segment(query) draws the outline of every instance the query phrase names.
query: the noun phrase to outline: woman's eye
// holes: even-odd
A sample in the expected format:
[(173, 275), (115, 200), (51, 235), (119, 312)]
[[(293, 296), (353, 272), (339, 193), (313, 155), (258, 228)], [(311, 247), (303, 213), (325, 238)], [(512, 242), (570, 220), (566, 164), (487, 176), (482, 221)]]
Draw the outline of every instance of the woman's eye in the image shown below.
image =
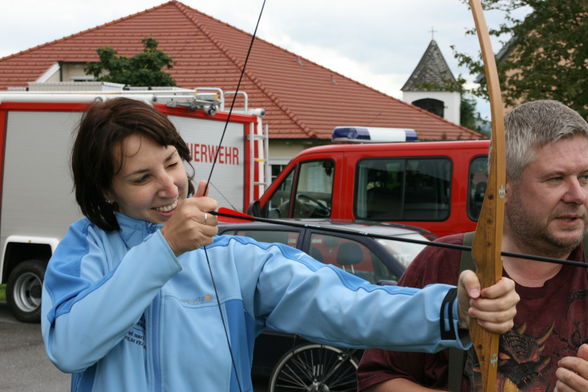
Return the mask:
[(178, 165), (178, 162), (174, 162), (170, 164), (169, 163), (168, 168), (172, 168)]
[(149, 176), (147, 175), (143, 175), (143, 176), (136, 178), (135, 177), (132, 181), (132, 183), (137, 184), (141, 184), (147, 181), (147, 180)]

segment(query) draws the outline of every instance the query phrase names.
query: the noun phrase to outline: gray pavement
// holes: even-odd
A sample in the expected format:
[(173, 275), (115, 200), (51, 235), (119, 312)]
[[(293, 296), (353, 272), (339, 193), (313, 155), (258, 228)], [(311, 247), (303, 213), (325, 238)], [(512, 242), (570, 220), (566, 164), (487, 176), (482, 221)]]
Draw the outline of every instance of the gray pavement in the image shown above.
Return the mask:
[[(40, 324), (32, 324), (22, 323), (16, 320), (9, 311), (8, 306), (5, 302), (0, 302), (0, 392), (65, 392), (70, 390), (70, 376), (59, 371), (49, 360), (45, 352), (40, 329)], [(267, 379), (261, 379), (254, 382), (254, 388), (256, 392), (266, 392)]]
[(6, 302), (0, 302), (0, 392), (56, 392), (69, 391), (69, 376), (61, 372), (50, 362), (45, 353), (40, 330), (40, 324), (30, 324), (18, 322), (9, 311)]

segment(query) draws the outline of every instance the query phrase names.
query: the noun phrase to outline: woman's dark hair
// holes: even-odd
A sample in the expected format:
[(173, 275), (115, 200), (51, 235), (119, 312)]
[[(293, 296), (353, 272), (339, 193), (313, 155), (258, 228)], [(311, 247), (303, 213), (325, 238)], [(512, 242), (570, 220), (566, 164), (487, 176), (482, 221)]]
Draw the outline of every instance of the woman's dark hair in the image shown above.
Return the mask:
[[(113, 178), (121, 169), (122, 159), (114, 159), (113, 147), (129, 136), (135, 134), (147, 137), (163, 146), (174, 146), (184, 161), (190, 162), (190, 155), (188, 147), (168, 118), (144, 102), (127, 98), (116, 98), (93, 103), (82, 117), (77, 135), (73, 146), (71, 160), (76, 199), (84, 215), (103, 230), (111, 231), (120, 229), (114, 214), (116, 206), (105, 199), (105, 192), (110, 190)], [(189, 178), (189, 193), (193, 194), (192, 174)]]

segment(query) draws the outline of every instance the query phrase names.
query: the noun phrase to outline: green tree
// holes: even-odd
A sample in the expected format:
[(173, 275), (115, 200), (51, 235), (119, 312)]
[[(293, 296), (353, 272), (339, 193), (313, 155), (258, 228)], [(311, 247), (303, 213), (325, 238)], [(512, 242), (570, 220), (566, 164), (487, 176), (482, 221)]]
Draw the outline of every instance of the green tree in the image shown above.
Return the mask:
[[(513, 107), (517, 102), (540, 99), (554, 99), (564, 103), (581, 113), (584, 117), (588, 117), (588, 1), (584, 0), (483, 0), (484, 8), (488, 10), (501, 10), (505, 16), (504, 21), (496, 28), (490, 30), (490, 34), (499, 38), (504, 46), (497, 61), (503, 96), (506, 104)], [(480, 57), (475, 58), (469, 55), (458, 51), (452, 46), (456, 58), (461, 66), (466, 66), (473, 75), (483, 73), (483, 66)], [(484, 79), (479, 88), (471, 91), (478, 96), (487, 98), (486, 84)], [(528, 11), (524, 17), (518, 18), (511, 16), (519, 11)], [(476, 34), (473, 29), (467, 33)]]
[(460, 113), (460, 125), (475, 131), (489, 138), (489, 134), (488, 130), (489, 126), (489, 121), (485, 120), (481, 117), (480, 113), (476, 111), (476, 100), (469, 93), (463, 92), (461, 96)]
[(176, 84), (172, 77), (161, 68), (172, 69), (174, 63), (172, 59), (162, 51), (158, 49), (158, 42), (152, 38), (146, 38), (142, 40), (145, 49), (140, 53), (130, 58), (122, 56), (117, 56), (117, 51), (107, 46), (96, 50), (100, 60), (98, 63), (86, 63), (84, 70), (86, 73), (94, 76), (96, 80), (123, 84), (135, 86), (175, 86)]

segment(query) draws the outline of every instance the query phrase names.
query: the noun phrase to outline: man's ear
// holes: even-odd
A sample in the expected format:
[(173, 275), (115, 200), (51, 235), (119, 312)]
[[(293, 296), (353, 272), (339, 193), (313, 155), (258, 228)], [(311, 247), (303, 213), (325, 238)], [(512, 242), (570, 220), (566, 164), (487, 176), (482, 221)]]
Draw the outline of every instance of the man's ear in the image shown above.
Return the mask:
[(504, 194), (505, 199), (505, 203), (508, 203), (509, 197), (509, 196), (512, 192), (512, 188), (511, 183), (507, 178), (505, 185), (505, 196)]

